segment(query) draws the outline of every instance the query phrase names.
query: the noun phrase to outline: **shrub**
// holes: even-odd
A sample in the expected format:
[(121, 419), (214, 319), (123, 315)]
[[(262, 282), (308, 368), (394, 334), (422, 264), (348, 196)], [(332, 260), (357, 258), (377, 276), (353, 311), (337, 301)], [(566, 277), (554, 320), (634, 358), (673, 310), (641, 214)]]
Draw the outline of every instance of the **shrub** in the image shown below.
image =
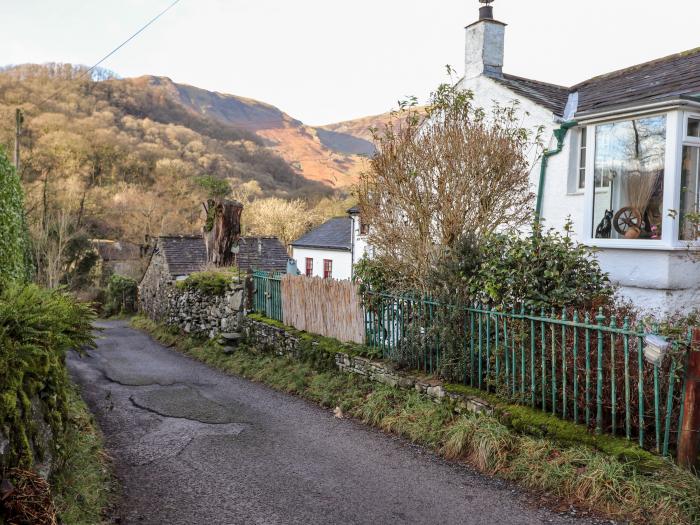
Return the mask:
[(54, 454), (60, 452), (66, 423), (67, 403), (66, 399), (67, 377), (64, 361), (66, 352), (73, 348), (78, 349), (94, 344), (91, 323), (95, 316), (89, 307), (76, 301), (65, 292), (44, 290), (34, 285), (23, 286), (11, 285), (0, 292), (0, 429), (9, 441), (8, 453), (0, 458), (6, 467), (30, 468), (33, 464), (37, 454), (40, 459), (44, 453), (37, 439), (38, 430), (32, 416), (32, 406), (38, 406), (53, 433)]
[(127, 277), (114, 274), (110, 277), (107, 288), (107, 298), (105, 308), (106, 315), (112, 315), (124, 313), (134, 313), (136, 310), (138, 284), (134, 279)]
[(28, 272), (27, 256), (28, 252), (28, 236), (25, 219), (23, 193), (20, 182), (2, 147), (0, 145), (0, 211), (0, 247), (0, 286), (7, 283), (26, 279)]
[(441, 261), (431, 274), (431, 287), (439, 297), (454, 303), (456, 299), (469, 303), (474, 301), (506, 308), (523, 306), (535, 308), (557, 308), (572, 306), (582, 307), (610, 302), (614, 291), (606, 274), (601, 269), (590, 248), (574, 242), (570, 237), (571, 223), (567, 223), (564, 234), (553, 230), (544, 231), (537, 225), (529, 236), (524, 236), (514, 232), (492, 234), (479, 243), (472, 236), (465, 236), (457, 244), (456, 248)]
[(222, 269), (220, 270), (214, 270), (192, 273), (184, 280), (177, 283), (178, 289), (196, 290), (208, 295), (223, 295), (229, 288), (229, 286), (237, 274), (233, 269)]
[(542, 128), (532, 130), (522, 127), (523, 117), (516, 103), (505, 107), (493, 103), (490, 109), (476, 107), (472, 93), (452, 84), (442, 84), (432, 94), (426, 107), (416, 107), (414, 100), (405, 102), (374, 137), (377, 151), (360, 177), (357, 192), (362, 219), (371, 225), (368, 241), (381, 261), (409, 286), (423, 288), (430, 270), (459, 237), (469, 232), (480, 238), (499, 228), (526, 226), (533, 213), (534, 195), (528, 181), (530, 158), (540, 149)]

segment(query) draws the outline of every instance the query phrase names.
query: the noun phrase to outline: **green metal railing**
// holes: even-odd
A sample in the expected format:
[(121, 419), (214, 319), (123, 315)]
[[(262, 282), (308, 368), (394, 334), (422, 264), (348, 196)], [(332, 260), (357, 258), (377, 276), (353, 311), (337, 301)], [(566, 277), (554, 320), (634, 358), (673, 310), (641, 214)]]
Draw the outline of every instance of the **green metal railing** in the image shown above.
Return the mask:
[(255, 271), (253, 274), (254, 287), (253, 302), (255, 311), (264, 315), (269, 318), (283, 322), (283, 317), (281, 294), (281, 279), (282, 273), (276, 272), (271, 273), (262, 271)]
[[(641, 323), (633, 326), (629, 320), (604, 315), (603, 310), (582, 313), (571, 309), (555, 311), (515, 309), (506, 312), (480, 305), (461, 306), (445, 304), (425, 298), (368, 293), (365, 297), (367, 343), (372, 347), (380, 350), (385, 358), (483, 390), (496, 393), (509, 399), (588, 426), (600, 433), (604, 432), (636, 440), (641, 445), (667, 456), (675, 447), (683, 416), (683, 380), (686, 363), (677, 361), (683, 352), (672, 352), (657, 366), (644, 359), (644, 338), (649, 332)], [(659, 327), (652, 327), (650, 333), (655, 333)]]

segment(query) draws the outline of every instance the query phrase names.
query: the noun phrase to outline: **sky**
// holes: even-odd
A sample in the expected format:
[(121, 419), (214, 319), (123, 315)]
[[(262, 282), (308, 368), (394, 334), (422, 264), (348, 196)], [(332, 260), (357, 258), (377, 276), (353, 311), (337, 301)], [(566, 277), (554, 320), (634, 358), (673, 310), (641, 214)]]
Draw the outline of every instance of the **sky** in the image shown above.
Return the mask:
[[(464, 26), (478, 19), (478, 0), (269, 0), (181, 0), (172, 10), (102, 65), (123, 77), (158, 75), (206, 89), (244, 96), (270, 103), (308, 124), (318, 125), (382, 113), (396, 106), (397, 101), (413, 95), (424, 101), (434, 87), (448, 79), (445, 66), (449, 64), (461, 75), (464, 61)], [(700, 0), (653, 1), (649, 0), (494, 0), (495, 18), (506, 23), (505, 72), (568, 86), (603, 73), (699, 46)], [(169, 0), (0, 0), (0, 18), (3, 22), (0, 64), (64, 62), (92, 65), (173, 1)]]

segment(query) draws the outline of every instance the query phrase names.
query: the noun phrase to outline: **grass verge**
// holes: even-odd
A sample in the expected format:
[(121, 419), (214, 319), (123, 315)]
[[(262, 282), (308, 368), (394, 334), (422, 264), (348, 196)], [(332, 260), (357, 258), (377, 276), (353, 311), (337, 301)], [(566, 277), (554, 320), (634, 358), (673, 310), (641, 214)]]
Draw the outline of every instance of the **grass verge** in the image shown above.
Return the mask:
[(109, 465), (109, 460), (103, 449), (102, 437), (90, 412), (73, 385), (68, 388), (68, 413), (67, 430), (64, 449), (49, 480), (52, 494), (57, 513), (62, 523), (74, 525), (95, 525), (103, 522), (103, 513), (108, 508), (113, 488), (113, 482)]
[(700, 523), (700, 478), (661, 459), (653, 470), (639, 468), (640, 462), (615, 454), (611, 455), (586, 444), (563, 444), (543, 435), (529, 435), (505, 425), (495, 417), (470, 413), (457, 415), (448, 403), (437, 403), (413, 391), (402, 390), (370, 382), (360, 377), (333, 370), (318, 371), (308, 363), (258, 352), (253, 348), (243, 348), (230, 355), (224, 354), (218, 344), (185, 336), (142, 317), (132, 319), (132, 326), (148, 332), (159, 341), (213, 367), (267, 384), (279, 390), (296, 394), (330, 408), (339, 407), (342, 412), (369, 424), (427, 446), (448, 458), (467, 462), (483, 472), (511, 480), (528, 489), (547, 494), (578, 508), (611, 518), (663, 525), (687, 525)]

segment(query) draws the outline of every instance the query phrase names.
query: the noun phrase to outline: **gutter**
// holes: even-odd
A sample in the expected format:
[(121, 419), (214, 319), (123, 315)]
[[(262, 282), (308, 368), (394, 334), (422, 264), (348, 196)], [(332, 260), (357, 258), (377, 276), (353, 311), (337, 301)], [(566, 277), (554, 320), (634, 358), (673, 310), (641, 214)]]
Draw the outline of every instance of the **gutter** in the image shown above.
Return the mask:
[(560, 128), (554, 130), (553, 134), (557, 141), (556, 149), (550, 150), (545, 150), (542, 157), (536, 205), (535, 216), (535, 222), (539, 224), (541, 221), (541, 216), (545, 181), (549, 158), (558, 154), (563, 150), (564, 140), (568, 132), (568, 130), (578, 125), (578, 121), (574, 120), (563, 122)]

